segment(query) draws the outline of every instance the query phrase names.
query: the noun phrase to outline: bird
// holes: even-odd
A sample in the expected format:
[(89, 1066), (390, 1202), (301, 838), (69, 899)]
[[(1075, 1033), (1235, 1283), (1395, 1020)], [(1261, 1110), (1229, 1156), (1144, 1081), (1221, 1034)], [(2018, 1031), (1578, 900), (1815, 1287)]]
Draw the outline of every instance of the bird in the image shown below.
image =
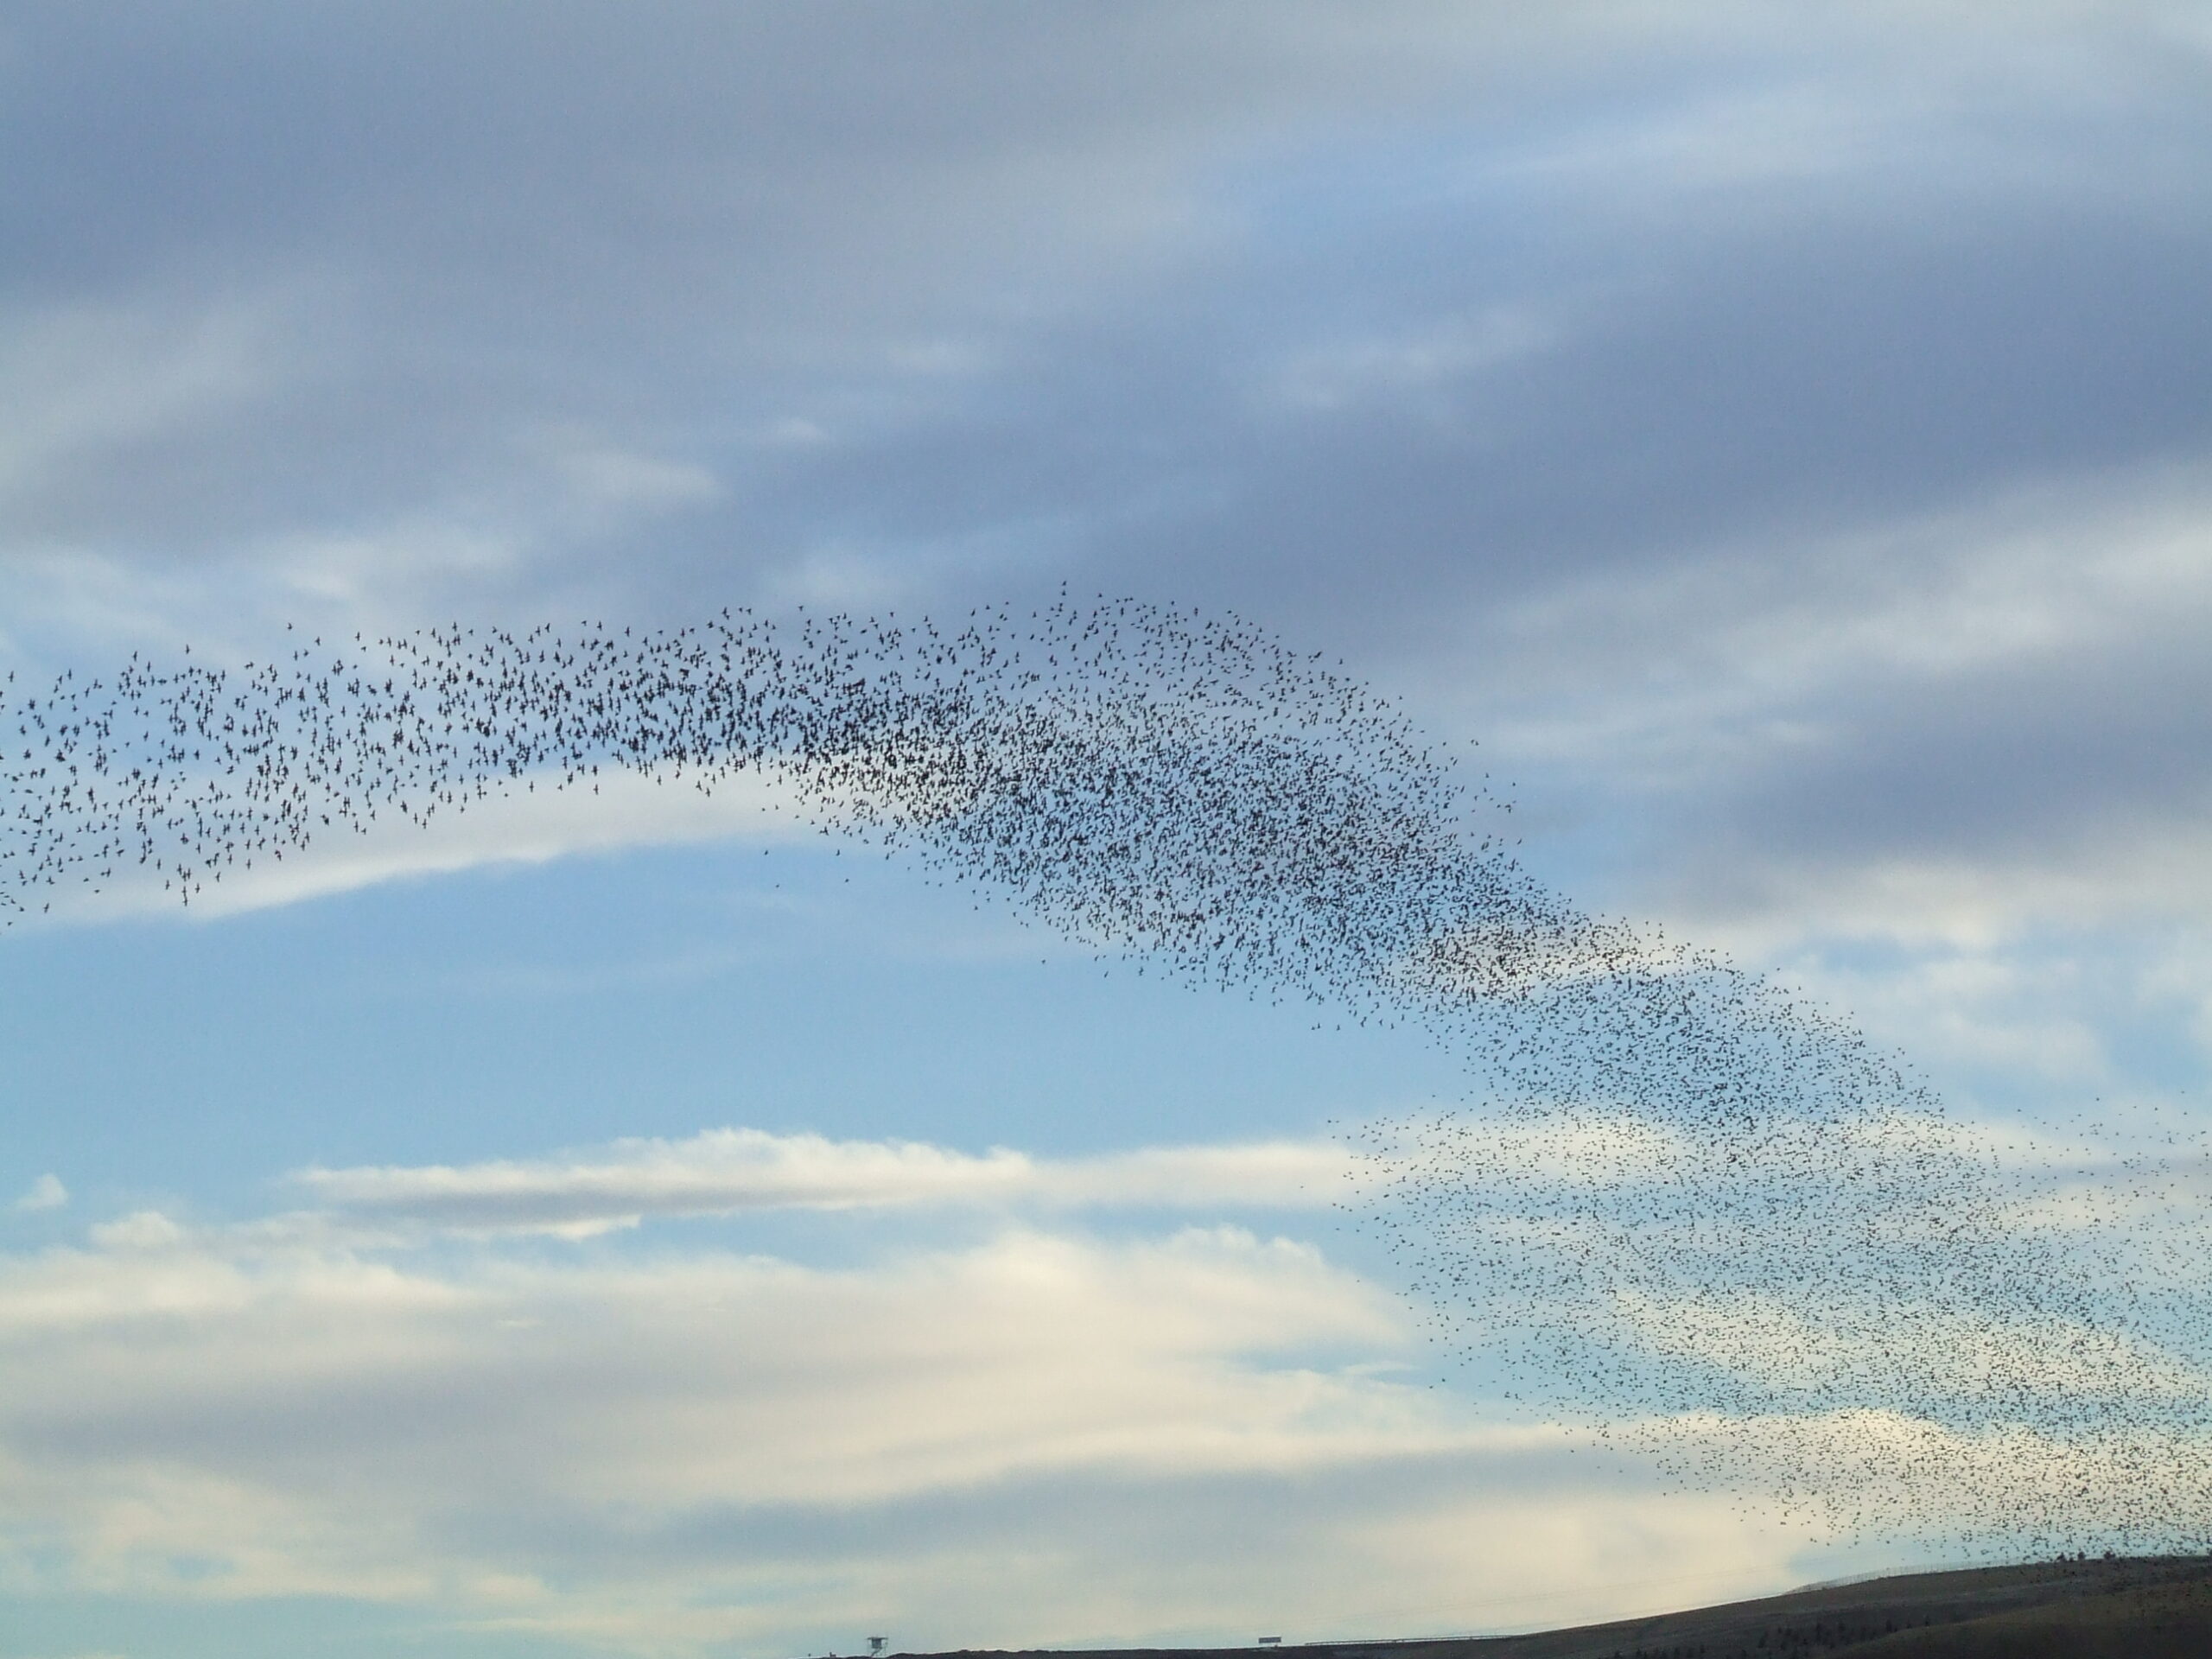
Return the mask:
[[(202, 650), (0, 692), (0, 925), (141, 872), (187, 907), (226, 878), (392, 819), (420, 827), (498, 796), (598, 787), (618, 773), (710, 793), (743, 776), (772, 780), (832, 842), (907, 860), (924, 880), (960, 883), (1091, 951), (1210, 988), (1306, 1004), (1319, 1022), (1393, 1026), (1451, 1054), (1466, 1078), (1458, 1102), (1345, 1130), (1359, 1173), (1347, 1211), (1378, 1240), (1447, 1361), (1501, 1402), (1579, 1429), (1675, 1484), (1820, 1519), (1842, 1536), (1944, 1537), (1989, 1550), (2201, 1549), (2212, 1541), (2212, 1303), (2202, 1282), (2202, 1147), (2186, 1137), (2109, 1158), (2085, 1121), (2079, 1169), (2005, 1161), (1897, 1057), (1833, 1012), (1714, 953), (1584, 909), (1529, 875), (1495, 824), (1511, 805), (1372, 686), (1238, 616), (1065, 591), (1041, 606), (979, 605), (957, 619), (725, 608), (689, 625), (447, 626), (331, 642), (301, 628), (270, 658), (226, 666)], [(2060, 1198), (2108, 1225), (2051, 1227), (2035, 1217)]]

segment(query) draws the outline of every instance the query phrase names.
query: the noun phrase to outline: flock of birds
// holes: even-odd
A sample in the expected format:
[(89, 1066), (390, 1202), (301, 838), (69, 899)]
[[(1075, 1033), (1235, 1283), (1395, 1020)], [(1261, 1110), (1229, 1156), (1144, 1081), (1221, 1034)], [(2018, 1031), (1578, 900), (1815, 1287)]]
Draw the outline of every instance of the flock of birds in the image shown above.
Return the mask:
[(1704, 1484), (1757, 1495), (1845, 1529), (2018, 1548), (2203, 1548), (2212, 1539), (2212, 1357), (2194, 1154), (2174, 1146), (2024, 1162), (1942, 1105), (1847, 1023), (1723, 961), (1579, 910), (1522, 873), (1501, 840), (1472, 829), (1484, 797), (1386, 700), (1249, 625), (1129, 602), (1062, 601), (1038, 611), (979, 610), (954, 627), (836, 615), (778, 622), (740, 613), (668, 631), (446, 628), (330, 646), (302, 636), (278, 659), (228, 669), (185, 658), (0, 696), (6, 811), (0, 826), (0, 921), (41, 915), (66, 893), (155, 882), (188, 906), (226, 876), (391, 818), (421, 823), (499, 792), (594, 787), (620, 769), (709, 792), (742, 773), (770, 779), (825, 833), (906, 852), (1083, 941), (1211, 982), (1427, 1028), (1471, 1068), (1468, 1105), (1362, 1131), (1362, 1199), (1470, 1376)]

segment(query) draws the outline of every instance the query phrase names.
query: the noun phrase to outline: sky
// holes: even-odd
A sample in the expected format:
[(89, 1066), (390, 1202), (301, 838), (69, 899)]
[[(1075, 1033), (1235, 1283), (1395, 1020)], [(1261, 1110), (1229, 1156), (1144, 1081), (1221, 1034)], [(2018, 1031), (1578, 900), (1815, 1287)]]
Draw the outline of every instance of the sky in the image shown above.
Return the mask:
[[(678, 626), (727, 607), (943, 614), (1073, 591), (1231, 611), (1376, 688), (1490, 777), (1528, 868), (1582, 904), (1728, 953), (1850, 1017), (1971, 1122), (2194, 1125), (2212, 1040), (2212, 24), (2187, 3), (1414, 4), (353, 4), (0, 5), (0, 669), (30, 684), (149, 656), (238, 661), (279, 648), (286, 623), (341, 637), (445, 623)], [(635, 789), (524, 798), (257, 872), (189, 914), (126, 893), (0, 933), (0, 1656), (758, 1655), (1250, 1639), (1522, 1628), (1755, 1592), (1942, 1553), (1936, 1540), (1825, 1535), (1757, 1489), (1685, 1490), (1458, 1370), (1347, 1198), (1347, 1128), (1465, 1103), (1465, 1071), (1420, 1037), (1136, 974), (898, 860), (844, 855), (762, 796)]]

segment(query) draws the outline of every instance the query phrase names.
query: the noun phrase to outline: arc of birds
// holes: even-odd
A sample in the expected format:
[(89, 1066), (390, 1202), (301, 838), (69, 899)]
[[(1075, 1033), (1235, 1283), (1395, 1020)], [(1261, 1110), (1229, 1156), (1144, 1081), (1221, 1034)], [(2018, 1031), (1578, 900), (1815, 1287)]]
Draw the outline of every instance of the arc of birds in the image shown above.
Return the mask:
[[(1690, 1483), (1802, 1495), (1846, 1529), (1950, 1534), (2056, 1547), (2202, 1547), (2212, 1529), (2204, 1282), (2177, 1259), (2135, 1263), (2021, 1220), (2033, 1195), (1850, 1025), (1710, 956), (1585, 912), (1525, 875), (1499, 837), (1471, 829), (1484, 791), (1368, 687), (1234, 617), (1065, 597), (1038, 609), (981, 608), (950, 624), (840, 614), (777, 621), (732, 612), (671, 630), (445, 627), (329, 645), (305, 637), (279, 658), (230, 667), (132, 659), (110, 675), (0, 694), (0, 922), (45, 912), (57, 892), (154, 879), (186, 906), (230, 874), (392, 817), (418, 825), (500, 792), (591, 786), (618, 771), (709, 791), (747, 772), (776, 781), (825, 832), (911, 853), (932, 874), (997, 892), (1048, 927), (1206, 982), (1419, 1026), (1466, 1059), (1477, 1105), (1361, 1129), (1363, 1217), (1383, 1236), (1446, 1349), (1497, 1388), (1636, 1447)], [(2100, 1199), (2115, 1212), (2172, 1190), (2191, 1149), (2139, 1160)]]

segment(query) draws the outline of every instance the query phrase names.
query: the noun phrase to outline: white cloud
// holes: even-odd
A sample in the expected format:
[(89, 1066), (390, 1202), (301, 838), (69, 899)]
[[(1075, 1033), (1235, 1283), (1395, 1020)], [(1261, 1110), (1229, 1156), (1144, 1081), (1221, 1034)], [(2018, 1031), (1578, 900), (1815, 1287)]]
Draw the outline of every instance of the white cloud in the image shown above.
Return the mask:
[[(1994, 1376), (2038, 1397), (2132, 1396), (2150, 1402), (2197, 1403), (2207, 1394), (2205, 1373), (2142, 1342), (2053, 1317), (2018, 1317), (2004, 1321), (1936, 1309), (1914, 1309), (1914, 1339), (1925, 1355), (1925, 1383), (1957, 1399), (1974, 1399)], [(1899, 1310), (1840, 1310), (1827, 1305), (1808, 1314), (1799, 1298), (1741, 1289), (1722, 1295), (1679, 1294), (1661, 1298), (1626, 1291), (1614, 1299), (1624, 1338), (1650, 1352), (1689, 1364), (1705, 1362), (1800, 1389), (1816, 1389), (1823, 1379), (1853, 1374), (1883, 1330), (1894, 1328)]]
[[(1313, 1203), (1350, 1160), (1313, 1143), (1165, 1147), (1073, 1160), (724, 1129), (677, 1141), (632, 1141), (562, 1159), (302, 1172), (290, 1179), (330, 1208), (211, 1229), (145, 1211), (92, 1228), (87, 1245), (0, 1256), (0, 1578), (22, 1593), (84, 1592), (228, 1602), (299, 1594), (365, 1599), (445, 1625), (582, 1640), (639, 1655), (836, 1644), (885, 1628), (914, 1648), (1081, 1641), (1243, 1641), (1260, 1630), (1322, 1637), (1560, 1623), (1776, 1588), (1815, 1574), (1802, 1551), (1833, 1529), (1821, 1505), (1897, 1529), (1986, 1524), (2008, 1504), (2056, 1514), (2070, 1491), (2126, 1503), (2130, 1454), (2197, 1469), (2205, 1448), (2172, 1436), (2063, 1443), (2012, 1431), (1968, 1433), (1869, 1410), (1748, 1421), (1688, 1416), (1615, 1423), (1611, 1443), (1554, 1424), (1495, 1419), (1408, 1369), (1420, 1332), (1408, 1306), (1304, 1242), (1222, 1225), (1086, 1238), (1026, 1220), (959, 1246), (898, 1244), (833, 1266), (702, 1244), (580, 1237), (555, 1249), (514, 1230), (754, 1207), (1166, 1205)], [(1587, 1113), (1553, 1136), (1541, 1124), (1429, 1127), (1492, 1143), (1465, 1165), (1519, 1204), (1541, 1186), (1582, 1190), (1675, 1180), (1700, 1148)], [(1688, 1357), (1850, 1360), (1779, 1300), (1619, 1306), (1620, 1341)], [(2063, 1393), (2083, 1383), (2070, 1335), (1954, 1325), (1942, 1327), (1953, 1371), (2020, 1370), (1997, 1341), (2040, 1342), (2037, 1385)], [(1869, 1166), (1900, 1135), (1928, 1156), (1941, 1125), (1869, 1126)], [(2027, 1158), (2061, 1167), (2084, 1148), (2038, 1141)], [(1688, 1491), (1653, 1481), (1654, 1464), (1694, 1476)]]
[(126, 879), (100, 893), (57, 891), (53, 914), (58, 921), (76, 923), (170, 913), (209, 919), (288, 905), (391, 881), (502, 865), (535, 865), (568, 857), (741, 838), (753, 844), (792, 842), (816, 834), (798, 814), (795, 794), (757, 772), (720, 780), (709, 793), (681, 781), (661, 782), (639, 773), (610, 769), (593, 785), (563, 786), (558, 777), (531, 779), (459, 809), (443, 808), (423, 827), (396, 817), (379, 821), (363, 833), (332, 830), (305, 849), (209, 880), (188, 907), (154, 881)]
[[(2077, 1124), (2070, 1134), (1899, 1112), (1847, 1123), (1770, 1123), (1754, 1152), (1724, 1134), (1671, 1137), (1602, 1110), (1561, 1109), (1500, 1119), (1463, 1114), (1372, 1128), (1371, 1197), (1390, 1216), (1406, 1271), (1433, 1298), (1439, 1325), (1455, 1345), (1519, 1371), (1534, 1369), (1559, 1398), (1602, 1367), (1611, 1380), (1592, 1397), (1609, 1417), (1694, 1399), (1729, 1402), (1729, 1409), (1822, 1411), (1846, 1405), (1980, 1425), (2070, 1423), (2088, 1446), (2113, 1433), (2167, 1431), (2212, 1399), (2212, 1359), (2202, 1336), (2204, 1137), (2150, 1123), (2124, 1135)], [(2063, 1527), (2125, 1513), (2142, 1488), (2124, 1484), (2043, 1512), (2039, 1525)], [(1770, 1471), (1753, 1476), (1849, 1510), (1857, 1502), (1847, 1485), (1808, 1486)], [(1948, 1513), (1961, 1474), (1916, 1511), (1922, 1524)], [(2056, 1433), (2047, 1455), (2061, 1461), (2076, 1452)], [(1530, 1351), (1517, 1348), (1530, 1326), (1543, 1332)]]
[(26, 1192), (14, 1202), (13, 1209), (22, 1212), (40, 1212), (61, 1208), (68, 1203), (70, 1195), (65, 1185), (51, 1172), (38, 1177)]
[(2158, 1429), (2055, 1438), (2008, 1424), (1964, 1428), (1884, 1411), (1859, 1409), (1797, 1416), (1745, 1419), (1692, 1416), (1637, 1426), (1624, 1438), (1678, 1467), (1700, 1470), (1708, 1479), (1729, 1469), (1757, 1467), (1775, 1490), (1801, 1493), (1804, 1506), (1833, 1525), (1839, 1512), (1898, 1546), (1916, 1538), (1956, 1550), (1961, 1535), (1980, 1548), (2018, 1550), (2018, 1530), (2023, 1515), (2063, 1516), (2084, 1529), (2136, 1529), (2146, 1550), (2170, 1547), (2171, 1517), (2194, 1509), (2212, 1471), (2212, 1443), (2201, 1430)]
[(137, 1211), (111, 1222), (96, 1224), (90, 1231), (94, 1243), (109, 1249), (157, 1249), (177, 1243), (184, 1236), (183, 1230), (169, 1217), (156, 1210)]
[(474, 1165), (302, 1169), (287, 1179), (321, 1203), (375, 1217), (412, 1219), (454, 1228), (544, 1230), (580, 1234), (658, 1217), (795, 1209), (830, 1210), (912, 1206), (1327, 1206), (1346, 1194), (1352, 1160), (1331, 1143), (1292, 1141), (1153, 1148), (1078, 1159), (1042, 1160), (1001, 1147), (979, 1156), (918, 1142), (838, 1141), (811, 1135), (778, 1135), (751, 1128), (721, 1128), (682, 1141), (632, 1140), (560, 1160), (498, 1161)]
[(371, 1599), (473, 1624), (597, 1639), (623, 1652), (683, 1654), (716, 1642), (780, 1647), (850, 1638), (858, 1620), (921, 1647), (1182, 1631), (1222, 1638), (1437, 1618), (1497, 1624), (1659, 1601), (1655, 1576), (1750, 1590), (1786, 1582), (1792, 1545), (1711, 1498), (1662, 1497), (1630, 1478), (1593, 1493), (1560, 1430), (1487, 1425), (1395, 1371), (1412, 1338), (1401, 1305), (1301, 1243), (1209, 1228), (1107, 1245), (1014, 1228), (974, 1249), (913, 1252), (836, 1270), (709, 1250), (682, 1255), (378, 1253), (265, 1230), (197, 1234), (141, 1219), (89, 1248), (0, 1259), (0, 1571), (19, 1587), (228, 1599), (305, 1593)]

